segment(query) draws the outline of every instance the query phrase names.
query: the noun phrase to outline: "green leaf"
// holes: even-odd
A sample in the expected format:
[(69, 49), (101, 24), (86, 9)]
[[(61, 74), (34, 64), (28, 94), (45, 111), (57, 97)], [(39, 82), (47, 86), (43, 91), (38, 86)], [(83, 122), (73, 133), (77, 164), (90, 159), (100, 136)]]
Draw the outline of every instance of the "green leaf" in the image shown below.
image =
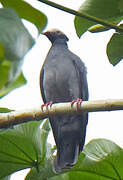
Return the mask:
[(7, 113), (13, 111), (15, 111), (7, 108), (1, 107), (0, 107), (0, 113)]
[(85, 180), (88, 179), (89, 175), (91, 175), (90, 176), (89, 180), (98, 180), (98, 179), (105, 180), (116, 179), (114, 180), (122, 179), (123, 177), (123, 170), (122, 166), (123, 158), (123, 151), (121, 148), (111, 141), (104, 139), (97, 139), (91, 141), (86, 145), (84, 149), (85, 157), (83, 158), (81, 153), (79, 160), (76, 165), (76, 166), (71, 169), (71, 171), (78, 171), (82, 173)]
[(50, 127), (49, 121), (47, 118), (47, 121), (43, 124), (42, 128), (41, 139), (42, 139), (41, 143), (42, 151), (42, 158), (47, 158), (44, 156), (47, 156), (48, 150), (47, 143), (47, 139), (49, 132), (51, 128)]
[(107, 55), (109, 59), (109, 62), (113, 65), (114, 65), (118, 64), (121, 60), (122, 58), (123, 60), (123, 34), (118, 33), (114, 33), (111, 38), (107, 45)]
[(32, 168), (28, 174), (27, 175), (25, 179), (26, 180), (35, 180), (33, 179), (38, 180), (42, 180), (46, 179), (51, 178), (51, 177), (57, 175), (53, 172), (52, 167), (52, 162), (50, 158), (50, 160), (46, 159), (48, 160), (45, 160), (45, 162), (39, 165), (39, 168), (37, 172), (35, 168)]
[(111, 28), (98, 24), (96, 25), (95, 25), (89, 28), (88, 31), (92, 33), (94, 33), (106, 31), (110, 29)]
[[(79, 10), (79, 12), (87, 14), (98, 18), (103, 19), (103, 20), (112, 22), (119, 21), (123, 18), (123, 11), (121, 7), (121, 3), (123, 3), (123, 0), (86, 0), (81, 6)], [(94, 22), (86, 19), (85, 18), (81, 18), (76, 16), (74, 20), (74, 21), (76, 32), (79, 37), (92, 26), (96, 24), (98, 24)]]
[(0, 89), (4, 88), (5, 85), (8, 81), (9, 76), (9, 72), (11, 64), (11, 62), (6, 60), (2, 61), (1, 60), (0, 67)]
[[(69, 176), (69, 173), (66, 173), (62, 174), (56, 175), (48, 179), (49, 180), (71, 180)], [(78, 176), (74, 177), (74, 180), (79, 180), (79, 179), (82, 180), (80, 179), (81, 177), (82, 176), (77, 177)], [(71, 174), (72, 174), (72, 173), (71, 172)], [(77, 174), (77, 173), (76, 172), (76, 174)], [(84, 178), (84, 180), (85, 180), (85, 179)], [(88, 178), (88, 180), (89, 180), (89, 179)]]
[(11, 176), (7, 176), (1, 179), (0, 180), (11, 180)]
[(43, 125), (42, 127), (41, 140), (42, 153), (42, 157), (40, 163), (38, 167), (38, 172), (35, 168), (31, 168), (30, 172), (27, 175), (25, 179), (26, 180), (42, 180), (53, 176), (56, 174), (53, 172), (52, 165), (53, 157), (53, 153), (51, 143), (50, 145), (47, 141), (48, 134), (51, 128), (50, 127), (48, 119)]
[(43, 177), (42, 175), (44, 170), (43, 167), (38, 174), (35, 170), (32, 170), (32, 172), (28, 174), (26, 180), (34, 180), (32, 179), (39, 180), (46, 179), (46, 178), (50, 180), (73, 180), (77, 179), (92, 180), (116, 180), (123, 179), (123, 170), (122, 166), (123, 158), (123, 149), (122, 149), (114, 143), (112, 141), (104, 139), (97, 139), (89, 142), (84, 148), (83, 153), (80, 154), (79, 159), (77, 163), (74, 167), (67, 171), (57, 175), (52, 173), (48, 178), (47, 174), (46, 173)]
[(0, 98), (1, 98), (7, 94), (14, 89), (18, 88), (23, 85), (26, 84), (26, 80), (23, 75), (22, 72), (17, 78), (16, 80), (9, 84), (5, 84), (5, 86), (1, 89), (0, 90)]
[(7, 60), (11, 62), (9, 72), (8, 80), (9, 82), (16, 78), (19, 74), (21, 70), (22, 65), (24, 56), (31, 47), (33, 46), (34, 42), (33, 38), (32, 37), (24, 26), (21, 20), (13, 9), (9, 8), (1, 8), (0, 11), (0, 49), (1, 59), (2, 59), (1, 63), (5, 63), (2, 61), (6, 60), (5, 61)]
[(29, 4), (28, 3), (21, 0), (0, 0), (0, 1), (4, 7), (8, 7), (6, 8), (10, 7), (14, 9), (15, 9), (18, 14), (20, 18), (26, 19), (26, 20), (31, 22), (31, 23), (35, 24), (35, 25), (37, 28), (40, 34), (45, 27), (47, 23), (47, 19), (45, 15), (41, 12), (38, 10), (34, 8)]
[[(99, 24), (97, 24), (93, 26), (88, 29), (88, 31), (92, 32), (93, 33), (101, 32), (105, 31), (110, 30), (110, 27), (106, 27), (106, 26)], [(117, 25), (122, 19), (123, 18), (121, 15), (121, 18), (119, 18), (116, 20), (111, 23)]]
[(4, 46), (4, 50), (6, 59), (11, 61), (18, 60), (22, 59), (27, 51), (31, 48), (34, 43), (34, 41), (32, 37), (28, 32), (26, 28), (24, 26), (21, 20), (18, 16), (16, 12), (13, 9), (9, 8), (1, 8), (0, 11), (0, 41), (3, 47), (2, 46), (2, 51)]
[(21, 72), (21, 69), (25, 53), (31, 48), (34, 43), (34, 41), (21, 21), (21, 20), (13, 9), (7, 8), (1, 8), (0, 11), (0, 97), (2, 97), (8, 93), (12, 90), (25, 84), (26, 82), (25, 78), (24, 77)]
[[(28, 174), (26, 178), (26, 180), (34, 180), (32, 179), (39, 180), (47, 179), (52, 180), (60, 180), (58, 179), (65, 180), (73, 180), (77, 179), (92, 180), (116, 180), (123, 179), (123, 170), (122, 166), (123, 158), (123, 149), (122, 149), (114, 143), (112, 141), (104, 139), (97, 139), (90, 141), (84, 148), (83, 153), (80, 154), (79, 159), (77, 163), (74, 167), (67, 171), (60, 174), (56, 174), (51, 171), (51, 167), (50, 165), (47, 169), (46, 164), (43, 166), (39, 165), (39, 171), (36, 171), (36, 169), (32, 168), (30, 172)], [(48, 162), (50, 163), (47, 163), (51, 165), (51, 161)]]
[[(38, 122), (31, 122), (20, 125), (15, 126), (14, 129), (10, 130), (8, 130), (0, 134), (0, 146), (1, 144), (0, 153), (0, 178), (2, 178), (15, 172), (22, 169), (28, 168), (35, 167), (36, 171), (38, 171), (39, 164), (42, 162), (42, 157), (44, 160), (43, 154), (42, 156), (43, 149), (41, 141), (46, 141), (46, 139), (42, 139), (42, 135), (45, 130), (44, 128), (40, 129), (41, 122), (40, 121)], [(48, 135), (48, 130), (47, 132), (47, 137)]]
[(0, 61), (4, 59), (4, 48), (2, 44), (0, 42)]
[(77, 179), (92, 180), (116, 180), (123, 179), (123, 170), (122, 166), (123, 158), (123, 149), (122, 149), (114, 143), (111, 141), (104, 139), (97, 139), (90, 141), (84, 148), (83, 153), (80, 154), (79, 159), (77, 163), (73, 168), (68, 171), (56, 176), (54, 176), (49, 180), (58, 180), (58, 178), (62, 180), (73, 180)]
[(27, 175), (25, 179), (26, 180), (35, 180), (33, 179), (37, 180), (41, 180), (41, 176), (40, 178), (39, 174), (35, 168), (31, 168), (31, 169)]

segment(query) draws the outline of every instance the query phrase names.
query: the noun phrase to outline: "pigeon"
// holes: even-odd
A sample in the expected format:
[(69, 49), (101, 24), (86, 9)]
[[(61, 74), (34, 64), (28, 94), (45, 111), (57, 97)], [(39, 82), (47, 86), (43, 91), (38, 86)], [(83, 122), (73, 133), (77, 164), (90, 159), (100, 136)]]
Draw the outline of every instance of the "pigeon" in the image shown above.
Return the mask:
[[(50, 103), (48, 102), (58, 103), (71, 102), (77, 99), (85, 101), (89, 100), (88, 99), (88, 85), (86, 76), (87, 72), (86, 68), (84, 64), (80, 58), (69, 50), (67, 45), (68, 37), (64, 33), (59, 30), (55, 29), (51, 29), (43, 34), (49, 39), (52, 45), (48, 53), (40, 72), (40, 86), (42, 98), (45, 104)], [(57, 149), (56, 157), (53, 164), (53, 168), (56, 173), (60, 173), (73, 167), (76, 163), (79, 155), (83, 148), (85, 141), (87, 123), (88, 123), (88, 112), (82, 112), (81, 114), (55, 115), (49, 118), (55, 141)]]

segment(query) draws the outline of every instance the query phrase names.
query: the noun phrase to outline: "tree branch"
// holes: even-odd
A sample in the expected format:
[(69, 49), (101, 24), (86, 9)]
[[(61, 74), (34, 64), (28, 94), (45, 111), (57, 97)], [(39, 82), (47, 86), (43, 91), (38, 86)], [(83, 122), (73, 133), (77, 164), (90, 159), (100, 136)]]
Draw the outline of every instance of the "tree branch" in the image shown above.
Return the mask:
[(123, 110), (123, 99), (119, 99), (121, 100), (107, 100), (89, 101), (83, 101), (78, 111), (76, 108), (76, 104), (75, 102), (71, 108), (71, 103), (65, 103), (53, 104), (49, 110), (48, 112), (44, 106), (43, 112), (42, 112), (40, 107), (33, 109), (17, 111), (13, 111), (9, 113), (0, 113), (0, 128), (5, 128), (10, 127), (14, 125), (19, 124), (30, 121), (40, 120), (45, 118), (59, 114), (59, 115), (64, 114), (76, 114), (74, 113), (80, 114), (83, 112), (91, 112), (104, 111), (108, 111)]
[(90, 15), (83, 12), (80, 13), (80, 12), (74, 10), (58, 4), (50, 1), (48, 0), (37, 0), (43, 3), (58, 9), (71, 14), (74, 15), (78, 16), (79, 17), (86, 18), (88, 20), (95, 22), (95, 23), (103, 25), (112, 29), (114, 29), (118, 32), (119, 32), (123, 33), (123, 28), (121, 28), (121, 27), (109, 22), (105, 21), (101, 19)]

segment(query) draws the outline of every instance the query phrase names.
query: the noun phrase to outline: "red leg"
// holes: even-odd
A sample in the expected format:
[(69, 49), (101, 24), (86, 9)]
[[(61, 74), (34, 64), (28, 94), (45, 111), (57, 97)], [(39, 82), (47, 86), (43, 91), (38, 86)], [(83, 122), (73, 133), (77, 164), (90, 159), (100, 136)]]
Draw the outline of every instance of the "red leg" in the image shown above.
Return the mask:
[(82, 99), (80, 98), (76, 99), (74, 99), (71, 103), (71, 105), (72, 107), (75, 102), (76, 104), (76, 108), (78, 112), (79, 107), (82, 103)]
[(46, 110), (49, 111), (49, 106), (51, 109), (51, 107), (53, 103), (54, 102), (49, 102), (45, 104), (43, 104), (41, 105), (41, 109), (43, 112), (43, 108), (46, 107)]

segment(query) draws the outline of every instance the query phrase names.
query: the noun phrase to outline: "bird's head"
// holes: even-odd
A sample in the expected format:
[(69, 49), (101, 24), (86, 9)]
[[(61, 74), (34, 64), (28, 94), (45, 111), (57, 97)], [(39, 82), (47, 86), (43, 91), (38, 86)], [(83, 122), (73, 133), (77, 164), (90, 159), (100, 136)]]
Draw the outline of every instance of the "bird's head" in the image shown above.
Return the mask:
[(53, 44), (55, 40), (59, 39), (63, 39), (64, 41), (68, 41), (69, 39), (68, 38), (64, 33), (57, 29), (53, 29), (49, 30), (43, 33), (51, 42)]

